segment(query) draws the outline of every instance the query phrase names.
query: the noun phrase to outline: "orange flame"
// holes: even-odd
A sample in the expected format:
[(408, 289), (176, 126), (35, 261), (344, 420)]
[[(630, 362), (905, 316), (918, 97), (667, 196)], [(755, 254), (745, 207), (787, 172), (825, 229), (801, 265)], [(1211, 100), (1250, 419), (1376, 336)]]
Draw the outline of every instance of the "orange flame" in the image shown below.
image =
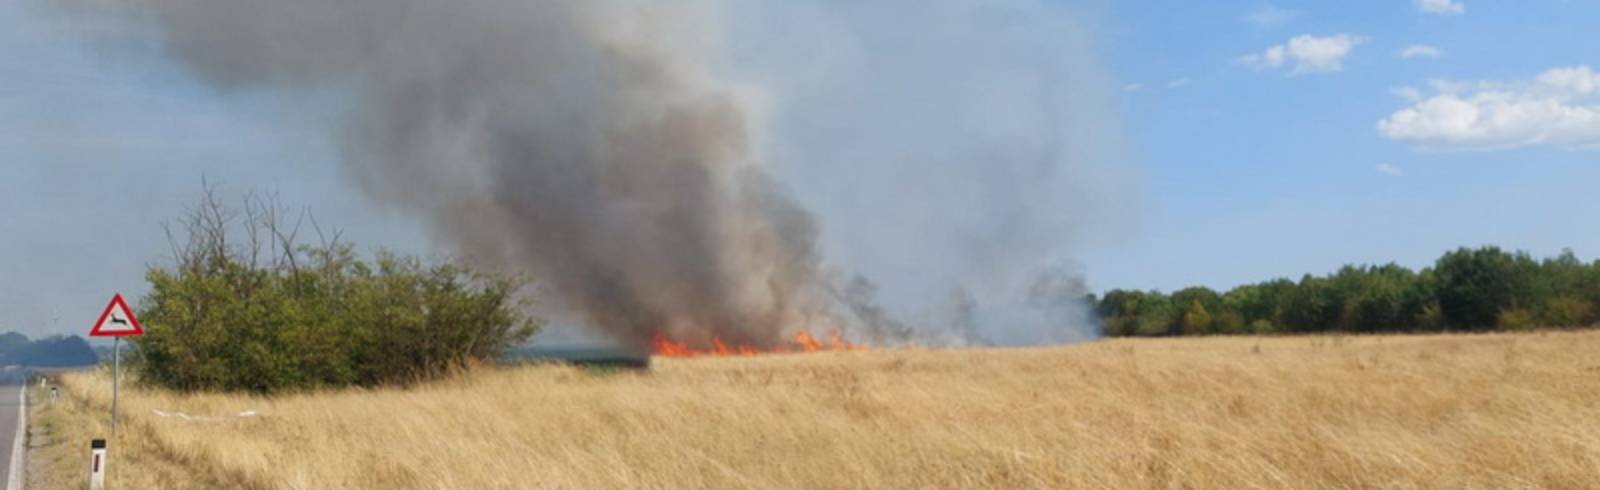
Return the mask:
[(810, 333), (806, 331), (799, 331), (793, 339), (796, 343), (801, 345), (806, 352), (814, 352), (822, 349), (823, 346), (820, 342), (816, 341)]
[(730, 345), (718, 337), (713, 337), (709, 348), (691, 346), (688, 342), (674, 341), (658, 331), (652, 342), (654, 355), (670, 357), (723, 356), (750, 356), (763, 353), (842, 351), (868, 350), (867, 346), (849, 342), (843, 339), (842, 333), (836, 330), (831, 333), (827, 342), (820, 341), (809, 332), (802, 330), (795, 334), (790, 345), (779, 345), (765, 350), (749, 345)]

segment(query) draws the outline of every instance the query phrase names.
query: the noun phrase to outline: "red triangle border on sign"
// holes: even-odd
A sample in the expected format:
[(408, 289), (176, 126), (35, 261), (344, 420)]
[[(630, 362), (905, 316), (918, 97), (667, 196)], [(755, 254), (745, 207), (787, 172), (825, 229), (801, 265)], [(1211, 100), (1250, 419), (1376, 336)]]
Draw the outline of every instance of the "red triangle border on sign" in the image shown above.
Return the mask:
[[(100, 316), (89, 333), (90, 337), (109, 336), (135, 336), (142, 335), (144, 332), (133, 311), (127, 304), (123, 297), (120, 293), (116, 293), (111, 302)], [(128, 319), (132, 329), (123, 331), (102, 331), (100, 327), (102, 326), (113, 310), (119, 306), (127, 313)]]

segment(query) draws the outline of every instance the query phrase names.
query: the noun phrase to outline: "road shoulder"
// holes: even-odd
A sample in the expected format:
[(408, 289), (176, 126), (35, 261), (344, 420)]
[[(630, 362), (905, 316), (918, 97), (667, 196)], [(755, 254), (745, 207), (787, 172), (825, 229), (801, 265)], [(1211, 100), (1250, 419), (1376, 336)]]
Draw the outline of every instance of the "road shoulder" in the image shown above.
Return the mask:
[(29, 406), (27, 402), (29, 398), (28, 394), (30, 387), (25, 377), (18, 388), (17, 422), (15, 427), (10, 460), (8, 464), (6, 490), (23, 490), (26, 479), (26, 448), (25, 443), (29, 428), (27, 421)]

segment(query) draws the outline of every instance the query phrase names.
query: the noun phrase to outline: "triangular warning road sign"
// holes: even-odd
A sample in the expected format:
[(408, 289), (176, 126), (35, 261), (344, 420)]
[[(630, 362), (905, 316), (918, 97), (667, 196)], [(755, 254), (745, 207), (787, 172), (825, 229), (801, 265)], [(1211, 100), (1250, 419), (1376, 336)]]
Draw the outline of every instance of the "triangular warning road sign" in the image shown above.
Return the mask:
[(136, 336), (144, 333), (133, 313), (119, 292), (113, 298), (88, 335), (93, 336)]

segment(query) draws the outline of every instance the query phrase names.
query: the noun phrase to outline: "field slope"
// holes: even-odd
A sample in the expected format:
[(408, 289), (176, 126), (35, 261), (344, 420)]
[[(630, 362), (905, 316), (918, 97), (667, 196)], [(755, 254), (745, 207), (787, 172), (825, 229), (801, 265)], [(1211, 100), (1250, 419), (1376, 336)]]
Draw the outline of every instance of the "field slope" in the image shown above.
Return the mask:
[[(114, 441), (113, 480), (121, 488), (649, 488), (1104, 488), (1600, 488), (1600, 332), (1446, 336), (1307, 337), (1116, 340), (1040, 349), (904, 350), (664, 360), (648, 373), (599, 373), (558, 366), (482, 369), (421, 387), (264, 398), (216, 395), (185, 396), (140, 388), (123, 392), (127, 429)], [(35, 447), (35, 482), (53, 488), (81, 487), (83, 440), (102, 430), (111, 388), (102, 372), (66, 375), (63, 401), (35, 412), (54, 442)]]

